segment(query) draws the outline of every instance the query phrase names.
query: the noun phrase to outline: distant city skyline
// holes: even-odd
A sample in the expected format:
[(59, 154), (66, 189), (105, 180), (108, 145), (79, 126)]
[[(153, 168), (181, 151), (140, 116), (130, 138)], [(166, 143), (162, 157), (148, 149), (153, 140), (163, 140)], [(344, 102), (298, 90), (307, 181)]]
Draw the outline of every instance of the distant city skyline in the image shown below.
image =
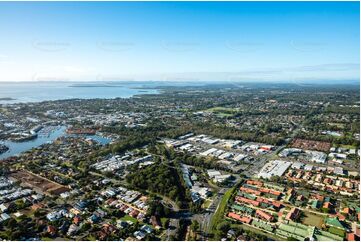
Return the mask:
[(0, 28), (2, 35), (0, 39), (0, 81), (148, 81), (226, 81), (237, 82), (270, 81), (294, 82), (303, 81), (352, 81), (359, 80), (360, 38), (360, 7), (359, 2), (0, 2)]

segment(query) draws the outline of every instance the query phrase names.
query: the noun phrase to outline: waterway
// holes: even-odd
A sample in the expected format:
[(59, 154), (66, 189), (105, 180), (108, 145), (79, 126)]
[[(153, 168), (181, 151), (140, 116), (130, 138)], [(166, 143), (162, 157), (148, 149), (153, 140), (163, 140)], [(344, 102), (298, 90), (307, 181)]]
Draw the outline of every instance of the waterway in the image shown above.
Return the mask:
[[(47, 132), (41, 131), (38, 133), (38, 137), (32, 140), (21, 142), (16, 142), (5, 140), (0, 142), (10, 148), (7, 152), (0, 154), (0, 160), (8, 158), (12, 156), (16, 156), (33, 148), (39, 147), (43, 144), (52, 142), (58, 138), (66, 135), (66, 126), (57, 126), (55, 127), (49, 126), (44, 128)], [(94, 140), (98, 142), (102, 145), (105, 145), (111, 142), (111, 139), (102, 136), (96, 135), (87, 135), (86, 137)]]

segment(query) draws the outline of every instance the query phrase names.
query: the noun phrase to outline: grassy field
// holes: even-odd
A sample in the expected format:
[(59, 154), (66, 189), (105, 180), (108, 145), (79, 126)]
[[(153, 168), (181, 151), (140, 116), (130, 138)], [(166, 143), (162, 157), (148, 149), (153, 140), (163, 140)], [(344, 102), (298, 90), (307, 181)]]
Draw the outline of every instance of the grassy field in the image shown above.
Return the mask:
[(328, 125), (340, 128), (344, 128), (346, 126), (342, 123), (328, 123)]
[(218, 107), (215, 107), (211, 108), (203, 111), (207, 112), (211, 112), (223, 117), (232, 116), (238, 112), (238, 109), (234, 108)]
[(164, 228), (165, 228), (165, 224), (167, 220), (167, 218), (163, 217), (161, 218), (160, 219), (161, 223)]
[(90, 241), (94, 241), (97, 239), (92, 235), (90, 235), (86, 238)]
[(202, 204), (202, 208), (205, 208), (206, 209), (211, 205), (212, 201), (210, 200), (204, 200), (206, 201)]
[(283, 241), (284, 239), (275, 235), (276, 234), (272, 234), (264, 232), (261, 230), (254, 228), (253, 227), (242, 224), (233, 224), (232, 223), (231, 228), (234, 228), (241, 227), (243, 230), (250, 231), (256, 234), (260, 234), (266, 236), (266, 237), (271, 239), (275, 241)]
[(318, 228), (322, 228), (323, 220), (324, 222), (324, 217), (320, 215), (312, 214), (313, 213), (304, 212), (304, 217), (302, 222), (307, 225), (316, 226)]
[(345, 237), (345, 231), (339, 229), (334, 227), (330, 227), (332, 228), (329, 228), (328, 232), (332, 233), (333, 234), (337, 235), (343, 238)]
[(355, 149), (358, 148), (352, 145), (344, 145), (340, 144), (342, 145), (338, 145), (339, 147), (349, 149)]
[(128, 215), (126, 215), (122, 218), (120, 219), (126, 221), (132, 221), (130, 222), (136, 223), (137, 221), (138, 220)]
[[(57, 241), (55, 240), (62, 241), (71, 241), (69, 239), (61, 237), (60, 239), (60, 237), (54, 238), (46, 237), (42, 237), (41, 240), (44, 241), (55, 241), (53, 240)], [(95, 238), (94, 239), (95, 241)]]
[(232, 108), (220, 107), (212, 107), (214, 108), (210, 108), (204, 111), (213, 112), (236, 112), (237, 110), (236, 108)]

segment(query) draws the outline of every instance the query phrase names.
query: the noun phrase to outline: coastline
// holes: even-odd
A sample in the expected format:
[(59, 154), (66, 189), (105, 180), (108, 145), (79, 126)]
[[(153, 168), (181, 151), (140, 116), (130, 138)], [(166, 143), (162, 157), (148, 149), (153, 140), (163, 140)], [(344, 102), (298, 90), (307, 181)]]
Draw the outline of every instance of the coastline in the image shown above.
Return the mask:
[(159, 88), (151, 87), (135, 87), (132, 85), (115, 85), (110, 83), (108, 84), (100, 84), (62, 83), (27, 83), (15, 83), (7, 85), (0, 85), (0, 105), (6, 105), (36, 103), (68, 100), (85, 100), (106, 99), (129, 98), (149, 94), (159, 94), (160, 92)]
[(15, 98), (7, 97), (2, 97), (1, 99), (0, 97), (0, 101), (8, 101), (17, 100)]

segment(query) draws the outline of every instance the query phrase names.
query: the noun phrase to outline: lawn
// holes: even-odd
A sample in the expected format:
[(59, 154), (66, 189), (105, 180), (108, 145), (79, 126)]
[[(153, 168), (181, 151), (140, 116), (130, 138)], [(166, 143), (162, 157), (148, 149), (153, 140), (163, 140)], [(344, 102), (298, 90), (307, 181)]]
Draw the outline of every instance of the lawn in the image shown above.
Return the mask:
[(232, 223), (231, 228), (239, 228), (239, 227), (244, 230), (249, 231), (250, 231), (256, 234), (260, 234), (266, 236), (266, 237), (271, 239), (275, 241), (280, 241), (284, 240), (282, 238), (277, 236), (274, 234), (267, 233), (263, 231), (247, 225), (245, 224), (233, 224)]
[(233, 115), (234, 114), (226, 113), (217, 113), (216, 115), (219, 117), (223, 118), (224, 117), (232, 117)]
[(302, 222), (306, 225), (316, 226), (318, 228), (322, 228), (323, 220), (324, 222), (324, 217), (320, 215), (312, 214), (313, 213), (304, 212), (304, 217)]
[[(69, 241), (69, 239), (61, 237), (52, 238), (48, 237), (42, 237), (41, 240), (44, 241)], [(95, 238), (94, 239), (95, 241)]]
[(41, 240), (44, 241), (52, 241), (55, 239), (48, 237), (42, 237)]
[(205, 111), (212, 112), (234, 112), (238, 109), (233, 108), (219, 107), (212, 107), (214, 108), (210, 108)]
[(234, 108), (218, 107), (215, 107), (205, 110), (205, 112), (211, 112), (223, 117), (229, 116), (233, 116), (236, 112), (237, 114), (238, 109)]
[(328, 125), (333, 126), (340, 128), (344, 128), (346, 126), (342, 123), (328, 123)]
[(130, 222), (136, 223), (137, 221), (137, 219), (132, 217), (128, 215), (126, 215), (122, 218), (120, 219), (126, 221), (132, 221)]
[(346, 145), (340, 144), (342, 145), (338, 145), (339, 147), (349, 149), (355, 149), (357, 148), (353, 145)]
[(94, 241), (97, 239), (92, 235), (90, 235), (86, 238), (90, 241)]
[(164, 228), (166, 228), (165, 224), (168, 219), (169, 218), (163, 217), (161, 218), (160, 219), (161, 223)]
[(206, 209), (211, 205), (212, 201), (210, 200), (205, 200), (202, 206), (202, 207)]
[(343, 238), (345, 237), (345, 231), (342, 230), (334, 227), (330, 227), (328, 231), (333, 234), (337, 235)]
[(33, 217), (34, 215), (34, 213), (35, 211), (29, 208), (26, 208), (21, 210), (18, 212), (22, 213), (22, 214), (27, 216), (28, 217)]

